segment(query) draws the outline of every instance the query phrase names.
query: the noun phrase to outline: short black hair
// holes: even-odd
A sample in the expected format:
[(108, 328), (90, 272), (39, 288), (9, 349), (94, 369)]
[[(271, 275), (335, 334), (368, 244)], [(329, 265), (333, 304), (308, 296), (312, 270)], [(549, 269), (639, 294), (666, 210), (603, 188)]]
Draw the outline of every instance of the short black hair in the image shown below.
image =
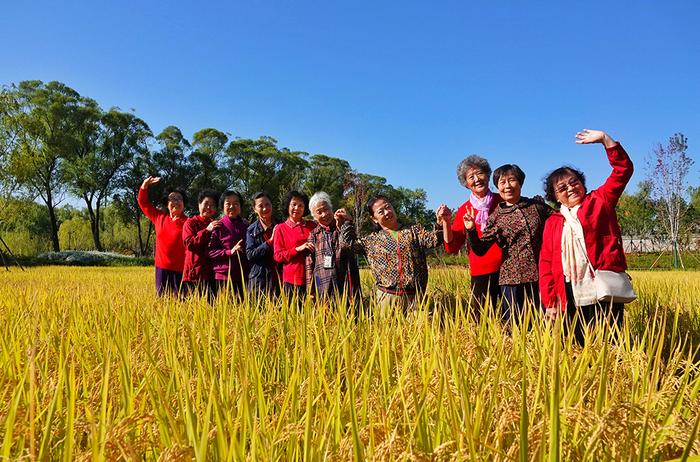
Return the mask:
[(545, 194), (545, 199), (551, 202), (556, 203), (560, 202), (556, 198), (555, 184), (562, 178), (569, 175), (575, 176), (581, 183), (586, 191), (585, 174), (581, 171), (569, 166), (562, 166), (549, 173), (545, 178), (543, 182), (543, 187)]
[(504, 164), (496, 169), (493, 173), (493, 177), (492, 178), (494, 186), (498, 187), (498, 182), (501, 176), (508, 174), (512, 174), (517, 179), (521, 186), (522, 186), (525, 180), (526, 175), (518, 165), (514, 164)]
[(309, 212), (309, 197), (305, 194), (296, 190), (292, 190), (287, 193), (284, 197), (281, 210), (282, 216), (287, 217), (289, 216), (289, 206), (293, 198), (295, 198), (303, 201), (304, 205), (304, 216)]
[(272, 199), (268, 193), (264, 191), (260, 191), (260, 192), (255, 193), (252, 198), (253, 204), (254, 204), (256, 200), (263, 198), (267, 198), (272, 204)]
[(243, 200), (242, 196), (239, 192), (232, 190), (227, 190), (220, 196), (219, 203), (219, 208), (223, 210), (223, 205), (226, 198), (230, 196), (236, 196), (242, 209), (243, 205)]
[(168, 200), (170, 194), (175, 193), (180, 194), (183, 200), (183, 203), (186, 204), (187, 202), (187, 197), (184, 191), (179, 189), (169, 189), (171, 190), (166, 190), (165, 194), (162, 196), (161, 201), (162, 205), (167, 206), (169, 199)]
[(388, 197), (384, 195), (380, 194), (374, 196), (369, 199), (366, 205), (366, 209), (371, 217), (374, 217), (373, 213), (373, 207), (376, 202), (380, 200), (383, 200), (388, 203), (391, 204), (391, 203)]
[(215, 191), (211, 190), (204, 190), (199, 193), (198, 198), (198, 204), (200, 204), (207, 198), (211, 198), (215, 205), (218, 201), (218, 195)]

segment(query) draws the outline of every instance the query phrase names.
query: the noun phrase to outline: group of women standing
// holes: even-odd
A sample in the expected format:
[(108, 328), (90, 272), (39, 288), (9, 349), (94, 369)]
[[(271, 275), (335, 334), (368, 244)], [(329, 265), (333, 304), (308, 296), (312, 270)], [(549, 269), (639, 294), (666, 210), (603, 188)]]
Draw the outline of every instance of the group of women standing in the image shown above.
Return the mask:
[[(366, 208), (377, 230), (359, 237), (351, 218), (344, 209), (335, 210), (326, 192), (315, 193), (311, 198), (295, 190), (287, 194), (282, 206), (286, 221), (274, 223), (271, 198), (261, 191), (252, 198), (257, 220), (250, 225), (240, 217), (243, 198), (236, 191), (227, 191), (218, 198), (210, 191), (199, 195), (199, 215), (187, 219), (184, 215), (184, 192), (171, 190), (166, 197), (166, 211), (155, 208), (148, 199), (148, 187), (160, 179), (148, 177), (141, 186), (138, 203), (156, 228), (156, 285), (158, 293), (204, 291), (212, 296), (228, 287), (235, 294), (242, 294), (245, 289), (276, 294), (281, 290), (296, 298), (342, 295), (356, 303), (361, 292), (356, 253), (365, 253), (376, 282), (376, 300), (379, 307), (398, 306), (409, 311), (426, 288), (428, 278), (427, 251), (442, 244), (448, 253), (457, 253), (465, 244), (469, 252), (473, 309), (478, 314), (484, 305), (500, 306), (502, 319), (519, 318), (528, 306), (542, 307), (549, 318), (561, 315), (578, 316), (582, 325), (604, 316), (618, 324), (622, 321), (622, 303), (602, 303), (598, 300), (594, 281), (596, 269), (624, 273), (626, 264), (615, 207), (633, 172), (633, 165), (624, 148), (603, 131), (584, 130), (575, 135), (578, 144), (602, 143), (613, 171), (601, 188), (588, 192), (583, 173), (566, 165), (551, 172), (544, 180), (545, 199), (523, 197), (521, 191), (526, 176), (519, 166), (508, 163), (492, 171), (487, 160), (472, 154), (458, 165), (457, 177), (472, 195), (454, 214), (443, 204), (436, 211), (437, 224), (429, 230), (418, 224), (400, 223), (388, 197), (379, 195), (369, 199)], [(224, 217), (216, 219), (218, 201)], [(489, 189), (490, 176), (498, 194)], [(582, 331), (577, 331), (577, 338), (582, 341)], [(314, 221), (303, 218), (310, 213)]]

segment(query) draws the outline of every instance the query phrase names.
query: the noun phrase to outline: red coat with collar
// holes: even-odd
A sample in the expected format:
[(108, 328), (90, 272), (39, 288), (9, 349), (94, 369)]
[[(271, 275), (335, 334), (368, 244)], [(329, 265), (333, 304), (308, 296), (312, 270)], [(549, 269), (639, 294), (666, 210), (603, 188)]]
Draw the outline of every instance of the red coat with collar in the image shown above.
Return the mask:
[(186, 282), (195, 282), (200, 281), (213, 280), (214, 276), (211, 263), (207, 255), (209, 242), (211, 237), (211, 232), (206, 228), (212, 220), (204, 218), (200, 215), (188, 219), (183, 226), (182, 236), (185, 248), (186, 249), (183, 276), (182, 280)]
[[(618, 144), (606, 150), (610, 164), (614, 170), (603, 185), (585, 196), (576, 214), (582, 225), (588, 257), (594, 268), (619, 272), (625, 271), (627, 267), (621, 237), (621, 232), (615, 209), (617, 203), (633, 173), (633, 163), (621, 145)], [(542, 302), (545, 307), (557, 307), (566, 311), (566, 295), (561, 253), (561, 243), (564, 218), (560, 212), (556, 212), (545, 223), (539, 266), (539, 285)]]

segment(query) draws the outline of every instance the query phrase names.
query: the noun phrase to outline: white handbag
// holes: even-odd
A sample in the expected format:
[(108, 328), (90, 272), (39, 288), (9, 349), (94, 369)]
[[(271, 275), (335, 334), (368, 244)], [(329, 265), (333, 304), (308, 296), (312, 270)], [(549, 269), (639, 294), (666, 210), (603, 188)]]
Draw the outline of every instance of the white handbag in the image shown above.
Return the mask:
[(625, 272), (617, 272), (606, 270), (594, 270), (594, 282), (598, 301), (610, 303), (629, 303), (637, 299), (637, 295), (634, 290), (631, 283), (631, 277)]

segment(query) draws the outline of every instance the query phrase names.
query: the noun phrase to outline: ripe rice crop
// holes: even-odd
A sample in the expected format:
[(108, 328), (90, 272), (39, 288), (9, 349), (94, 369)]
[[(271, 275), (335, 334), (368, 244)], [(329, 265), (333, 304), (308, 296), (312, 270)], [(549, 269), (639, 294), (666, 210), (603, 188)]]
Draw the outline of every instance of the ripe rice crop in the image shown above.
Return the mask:
[[(467, 272), (460, 268), (432, 269), (430, 288), (417, 313), (354, 317), (345, 312), (342, 302), (296, 309), (281, 301), (250, 298), (240, 303), (221, 298), (212, 306), (195, 297), (184, 301), (154, 298), (153, 268), (89, 268), (45, 267), (2, 274), (0, 287), (0, 460), (26, 458), (45, 460), (359, 460), (576, 460), (681, 459), (700, 454), (700, 273), (632, 273), (640, 300), (628, 306), (624, 329), (615, 342), (610, 331), (602, 327), (591, 334), (585, 348), (578, 347), (562, 333), (561, 323), (548, 323), (533, 315), (527, 328), (506, 328), (486, 315), (477, 324), (464, 308), (469, 293)], [(362, 273), (365, 294), (371, 294), (371, 275)]]

